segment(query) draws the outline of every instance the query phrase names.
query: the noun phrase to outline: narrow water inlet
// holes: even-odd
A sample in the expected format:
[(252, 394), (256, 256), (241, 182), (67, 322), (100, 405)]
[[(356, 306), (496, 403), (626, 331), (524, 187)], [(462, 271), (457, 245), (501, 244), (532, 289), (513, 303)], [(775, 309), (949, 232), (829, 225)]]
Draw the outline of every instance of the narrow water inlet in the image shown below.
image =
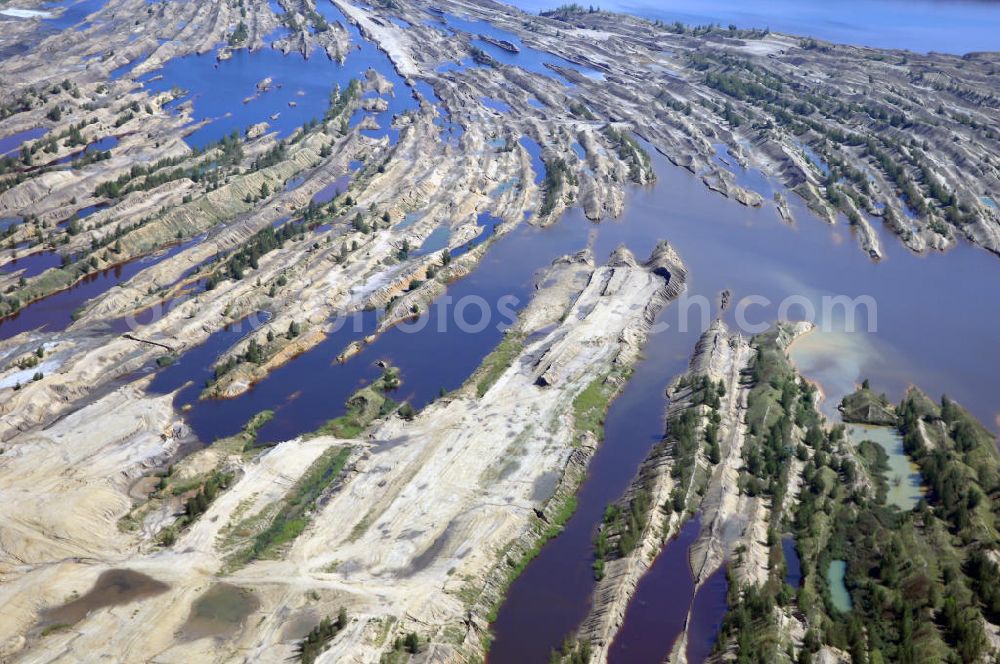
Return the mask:
[(89, 301), (105, 292), (114, 286), (129, 279), (145, 269), (177, 254), (203, 239), (199, 237), (155, 254), (137, 257), (121, 264), (88, 274), (71, 286), (28, 304), (14, 313), (0, 320), (0, 341), (25, 331), (41, 327), (48, 333), (63, 331), (72, 323), (74, 312)]
[(692, 605), (688, 628), (687, 651), (687, 661), (693, 664), (705, 661), (712, 652), (716, 644), (723, 619), (728, 609), (727, 595), (728, 591), (727, 566), (723, 565), (706, 579), (696, 592)]
[(786, 566), (785, 583), (795, 589), (800, 587), (802, 578), (801, 561), (796, 546), (795, 540), (790, 534), (782, 538), (782, 551)]
[[(577, 252), (587, 246), (591, 223), (583, 221), (541, 229), (525, 224), (494, 240), (475, 271), (449, 286), (448, 292), (434, 301), (420, 318), (391, 328), (343, 364), (336, 359), (348, 345), (373, 333), (379, 326), (376, 311), (362, 312), (333, 320), (334, 328), (323, 342), (274, 370), (246, 392), (234, 398), (198, 400), (198, 395), (221, 348), (198, 351), (197, 362), (181, 357), (169, 380), (156, 378), (149, 389), (158, 393), (170, 392), (189, 380), (194, 383), (177, 394), (174, 405), (185, 408), (185, 419), (204, 443), (236, 433), (252, 416), (264, 410), (274, 410), (274, 417), (259, 430), (258, 439), (261, 443), (287, 440), (314, 429), (343, 412), (345, 403), (352, 393), (378, 376), (381, 370), (374, 363), (380, 359), (399, 369), (402, 385), (392, 398), (420, 408), (436, 398), (441, 389), (450, 390), (462, 384), (500, 340), (516, 314), (530, 299), (536, 272), (564, 254)], [(485, 227), (473, 244), (488, 241), (497, 218), (484, 213), (479, 221)], [(474, 299), (475, 306), (461, 307)], [(459, 325), (459, 318), (472, 325)]]
[(646, 574), (642, 577), (626, 612), (623, 624), (609, 649), (608, 658), (610, 664), (625, 664), (629, 662), (661, 662), (684, 629), (696, 590), (688, 559), (689, 548), (696, 541), (701, 529), (700, 518), (694, 517), (684, 524), (675, 538), (667, 543)]

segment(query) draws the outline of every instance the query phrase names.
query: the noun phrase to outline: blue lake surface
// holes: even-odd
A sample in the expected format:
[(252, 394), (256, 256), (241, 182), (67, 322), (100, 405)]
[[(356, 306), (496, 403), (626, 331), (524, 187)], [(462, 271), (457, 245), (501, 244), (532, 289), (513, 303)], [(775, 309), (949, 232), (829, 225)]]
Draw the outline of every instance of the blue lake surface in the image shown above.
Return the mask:
[(480, 99), (484, 106), (491, 109), (505, 114), (510, 112), (511, 108), (507, 103), (487, 96), (480, 97)]
[[(747, 2), (739, 0), (682, 0), (666, 3), (655, 0), (610, 0), (599, 4), (601, 9), (627, 13), (670, 22), (678, 21), (690, 25), (719, 24), (725, 26), (733, 24), (743, 28), (766, 28), (795, 35), (810, 36), (834, 42), (886, 48), (896, 48), (922, 52), (934, 51), (961, 54), (974, 51), (1000, 51), (1000, 3), (985, 1), (935, 0), (838, 0), (769, 0), (765, 2)], [(509, 3), (531, 13), (551, 9), (559, 3), (546, 0), (510, 0)]]
[(446, 225), (441, 225), (434, 229), (423, 242), (418, 250), (413, 253), (417, 256), (428, 255), (435, 252), (440, 251), (447, 247), (451, 236), (450, 228)]
[(772, 199), (774, 189), (767, 176), (757, 169), (743, 167), (730, 153), (728, 146), (721, 144), (714, 144), (715, 158), (718, 164), (733, 174), (736, 184), (744, 188), (757, 193), (766, 200)]
[[(389, 136), (391, 143), (398, 139), (398, 132), (390, 127), (393, 115), (415, 107), (416, 103), (405, 82), (397, 73), (386, 56), (372, 43), (364, 39), (357, 30), (329, 0), (318, 0), (317, 10), (330, 23), (338, 22), (347, 27), (353, 45), (343, 65), (332, 61), (319, 51), (307, 60), (298, 52), (285, 55), (274, 49), (266, 48), (251, 52), (245, 49), (234, 50), (230, 59), (218, 62), (214, 53), (186, 56), (169, 61), (161, 68), (139, 78), (151, 91), (162, 92), (178, 87), (188, 91), (193, 102), (194, 121), (214, 120), (185, 138), (190, 146), (202, 147), (227, 135), (234, 129), (244, 130), (257, 122), (266, 122), (283, 138), (311, 119), (321, 119), (328, 107), (330, 94), (338, 84), (344, 90), (352, 78), (361, 78), (368, 69), (374, 69), (394, 85), (394, 94), (386, 97), (389, 109), (373, 114), (380, 129), (362, 132), (373, 137)], [(267, 92), (258, 92), (255, 85), (266, 77), (273, 79)]]
[(49, 27), (56, 30), (63, 30), (70, 27), (75, 27), (79, 30), (86, 28), (89, 24), (80, 24), (91, 14), (101, 9), (107, 0), (69, 0), (64, 2), (50, 2), (42, 5), (43, 10), (54, 12), (62, 8), (63, 10), (59, 15), (44, 19), (43, 22)]
[[(494, 234), (496, 228), (503, 220), (488, 212), (482, 212), (477, 217), (477, 225), (481, 230), (477, 235), (465, 243), (452, 249), (450, 253), (454, 259), (460, 256), (481, 244)], [(443, 225), (433, 230), (414, 255), (421, 256), (427, 255), (443, 249), (448, 246), (451, 234), (449, 226)]]
[(11, 228), (20, 223), (24, 220), (20, 217), (13, 216), (15, 217), (6, 217), (0, 218), (0, 233), (5, 233)]

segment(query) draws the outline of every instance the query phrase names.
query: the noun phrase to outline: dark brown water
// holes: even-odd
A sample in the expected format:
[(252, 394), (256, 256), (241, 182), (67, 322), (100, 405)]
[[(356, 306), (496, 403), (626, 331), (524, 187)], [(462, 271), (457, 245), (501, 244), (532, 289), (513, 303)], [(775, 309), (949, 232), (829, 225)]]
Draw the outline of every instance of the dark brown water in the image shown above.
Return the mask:
[(41, 616), (41, 625), (72, 625), (85, 617), (92, 611), (108, 607), (126, 604), (144, 599), (165, 592), (169, 586), (145, 574), (127, 569), (113, 569), (104, 572), (99, 576), (93, 588), (83, 595), (60, 606), (45, 610)]
[(243, 624), (247, 617), (256, 611), (260, 606), (260, 602), (251, 591), (226, 583), (217, 583), (210, 588), (194, 602), (190, 615), (181, 629), (184, 639), (194, 640), (207, 637), (224, 637), (234, 634)]

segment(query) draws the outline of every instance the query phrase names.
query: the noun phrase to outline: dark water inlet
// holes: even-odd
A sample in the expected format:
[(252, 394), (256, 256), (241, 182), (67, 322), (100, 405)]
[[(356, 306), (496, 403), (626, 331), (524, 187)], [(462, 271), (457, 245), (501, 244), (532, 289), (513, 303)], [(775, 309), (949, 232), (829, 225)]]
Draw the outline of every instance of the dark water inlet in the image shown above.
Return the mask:
[(62, 257), (58, 252), (51, 250), (43, 250), (15, 257), (0, 266), (0, 273), (12, 274), (17, 273), (20, 278), (31, 278), (51, 268), (57, 267), (62, 264)]
[(683, 630), (695, 589), (688, 559), (689, 548), (697, 538), (701, 528), (700, 519), (692, 518), (682, 526), (677, 536), (668, 543), (646, 575), (641, 579), (626, 615), (624, 625), (610, 647), (608, 657), (610, 663), (645, 662), (660, 662)]
[(353, 159), (348, 166), (348, 173), (343, 174), (314, 194), (311, 200), (317, 204), (322, 204), (327, 203), (348, 189), (355, 173), (362, 167), (362, 162)]
[(786, 567), (785, 582), (794, 589), (798, 589), (801, 584), (802, 577), (801, 566), (801, 562), (797, 550), (794, 538), (790, 535), (782, 537), (782, 549)]
[[(278, 442), (308, 432), (344, 412), (344, 403), (358, 389), (380, 375), (375, 360), (383, 360), (401, 369), (402, 385), (392, 397), (398, 401), (406, 400), (418, 409), (437, 397), (441, 389), (450, 390), (460, 386), (503, 337), (504, 331), (531, 296), (534, 274), (558, 257), (585, 248), (592, 225), (583, 219), (542, 230), (525, 224), (495, 240), (474, 272), (449, 287), (448, 293), (434, 301), (420, 319), (392, 328), (343, 364), (336, 359), (349, 344), (375, 331), (378, 321), (375, 311), (348, 316), (322, 343), (268, 374), (247, 392), (232, 399), (197, 400), (214, 360), (205, 361), (212, 351), (200, 351), (197, 361), (181, 357), (177, 367), (169, 367), (170, 379), (157, 377), (149, 389), (166, 394), (191, 379), (195, 383), (177, 393), (176, 406), (191, 405), (185, 417), (203, 443), (236, 433), (255, 413), (273, 408), (275, 417), (259, 430), (259, 442)], [(487, 228), (475, 240), (484, 241), (490, 236)], [(471, 325), (458, 325), (458, 317)]]
[(709, 576), (697, 591), (692, 605), (687, 644), (687, 661), (692, 664), (704, 662), (712, 652), (715, 646), (723, 619), (728, 608), (727, 595), (728, 588), (727, 569), (725, 564)]
[(61, 332), (72, 323), (74, 312), (88, 301), (102, 294), (114, 286), (133, 277), (141, 271), (177, 254), (204, 238), (200, 237), (175, 246), (158, 254), (143, 256), (105, 270), (89, 274), (71, 287), (57, 292), (27, 305), (17, 312), (0, 320), (0, 342), (24, 331), (42, 327), (46, 333)]
[(84, 30), (89, 24), (83, 22), (89, 15), (99, 11), (105, 6), (107, 0), (65, 0), (43, 4), (42, 8), (47, 11), (57, 12), (60, 8), (62, 10), (57, 16), (43, 19), (47, 27), (56, 30), (63, 30), (70, 27), (74, 27), (78, 30)]
[(42, 137), (47, 133), (48, 129), (43, 127), (36, 127), (0, 138), (0, 157), (9, 155), (13, 155), (19, 151), (23, 143)]
[(528, 151), (531, 158), (532, 168), (534, 172), (534, 178), (535, 184), (541, 184), (545, 179), (547, 170), (541, 155), (541, 148), (535, 140), (527, 136), (521, 136), (518, 142)]
[(191, 381), (195, 381), (196, 385), (192, 386), (191, 390), (200, 390), (204, 385), (204, 381), (212, 375), (211, 368), (219, 355), (268, 321), (270, 317), (266, 312), (258, 312), (226, 326), (210, 335), (206, 341), (184, 353), (177, 361), (155, 375), (148, 388), (149, 392), (165, 394), (178, 389)]

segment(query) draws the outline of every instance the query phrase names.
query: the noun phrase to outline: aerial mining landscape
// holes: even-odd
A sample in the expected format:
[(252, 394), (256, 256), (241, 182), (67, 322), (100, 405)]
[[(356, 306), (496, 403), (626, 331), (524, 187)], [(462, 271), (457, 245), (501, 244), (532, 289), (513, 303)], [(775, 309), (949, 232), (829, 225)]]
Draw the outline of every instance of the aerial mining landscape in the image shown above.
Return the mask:
[[(663, 2), (651, 13), (471, 0), (0, 0), (0, 662), (651, 663), (731, 662), (856, 664), (1000, 662), (1000, 290), (1000, 39), (988, 50), (954, 27), (947, 50), (829, 38), (820, 28), (797, 35), (740, 20), (672, 21)], [(996, 9), (954, 3), (971, 24)]]

